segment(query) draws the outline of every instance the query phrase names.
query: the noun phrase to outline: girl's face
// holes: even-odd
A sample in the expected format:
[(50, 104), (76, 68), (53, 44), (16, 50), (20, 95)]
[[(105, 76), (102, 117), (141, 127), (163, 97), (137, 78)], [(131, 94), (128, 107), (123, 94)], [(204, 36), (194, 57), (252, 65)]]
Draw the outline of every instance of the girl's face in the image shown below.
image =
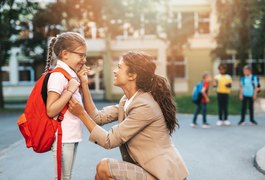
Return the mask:
[(129, 82), (130, 78), (128, 71), (128, 67), (124, 62), (122, 58), (119, 61), (118, 66), (113, 70), (114, 76), (114, 83), (113, 83), (114, 85), (119, 87), (123, 87)]
[(85, 66), (86, 60), (86, 47), (82, 46), (79, 47), (72, 51), (64, 50), (65, 52), (63, 53), (62, 60), (69, 66), (74, 70), (77, 72), (81, 69), (84, 64)]

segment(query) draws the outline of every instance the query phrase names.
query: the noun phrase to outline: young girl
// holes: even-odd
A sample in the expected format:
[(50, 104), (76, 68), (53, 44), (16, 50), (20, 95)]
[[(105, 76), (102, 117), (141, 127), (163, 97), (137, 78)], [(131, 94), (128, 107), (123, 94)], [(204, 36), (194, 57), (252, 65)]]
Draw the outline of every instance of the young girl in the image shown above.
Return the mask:
[[(79, 92), (79, 86), (80, 84), (76, 72), (80, 70), (82, 66), (86, 63), (86, 43), (84, 38), (77, 33), (71, 32), (66, 32), (52, 38), (49, 45), (47, 62), (46, 65), (46, 71), (48, 71), (53, 63), (54, 60), (56, 61), (56, 67), (62, 68), (69, 73), (72, 78), (69, 82), (62, 73), (58, 72), (52, 73), (48, 81), (47, 90), (48, 94), (46, 107), (48, 116), (51, 117), (57, 118), (56, 116), (59, 114), (72, 97), (74, 97), (82, 104), (81, 96)], [(81, 121), (67, 110), (64, 116), (62, 123), (62, 179), (66, 180), (71, 179), (72, 171), (77, 149), (78, 144), (82, 139), (82, 130)], [(56, 143), (55, 141), (52, 148), (55, 162), (55, 179), (57, 179)], [(56, 59), (52, 60), (53, 53), (56, 57)]]

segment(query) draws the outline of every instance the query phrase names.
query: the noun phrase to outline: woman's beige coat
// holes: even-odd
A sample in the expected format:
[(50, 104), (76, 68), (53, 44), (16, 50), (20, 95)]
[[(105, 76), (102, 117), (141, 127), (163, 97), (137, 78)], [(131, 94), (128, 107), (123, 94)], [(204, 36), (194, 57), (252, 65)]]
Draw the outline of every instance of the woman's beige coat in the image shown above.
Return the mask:
[[(121, 99), (119, 105), (106, 107), (100, 111), (96, 110), (88, 115), (98, 124), (102, 125), (118, 119), (118, 125), (113, 126), (111, 130), (107, 131), (97, 125), (92, 131), (89, 140), (107, 149), (114, 148), (120, 146), (126, 147), (127, 150), (133, 161), (158, 179), (165, 180), (173, 179), (176, 180), (184, 180), (188, 175), (188, 171), (182, 158), (178, 151), (174, 146), (172, 142), (161, 110), (157, 102), (155, 101), (150, 93), (138, 92), (134, 99), (125, 112), (124, 111), (124, 105), (126, 100), (125, 96)], [(126, 159), (126, 153), (122, 152), (123, 159)]]

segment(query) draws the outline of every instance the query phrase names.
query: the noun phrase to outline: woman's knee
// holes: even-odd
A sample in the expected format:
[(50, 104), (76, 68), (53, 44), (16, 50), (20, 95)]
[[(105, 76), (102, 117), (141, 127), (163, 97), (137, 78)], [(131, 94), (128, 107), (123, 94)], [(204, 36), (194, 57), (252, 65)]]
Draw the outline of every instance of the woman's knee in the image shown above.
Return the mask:
[(109, 170), (109, 159), (105, 158), (101, 160), (100, 161), (97, 165), (96, 169), (97, 175), (95, 176), (99, 176), (101, 178), (107, 179), (111, 178)]

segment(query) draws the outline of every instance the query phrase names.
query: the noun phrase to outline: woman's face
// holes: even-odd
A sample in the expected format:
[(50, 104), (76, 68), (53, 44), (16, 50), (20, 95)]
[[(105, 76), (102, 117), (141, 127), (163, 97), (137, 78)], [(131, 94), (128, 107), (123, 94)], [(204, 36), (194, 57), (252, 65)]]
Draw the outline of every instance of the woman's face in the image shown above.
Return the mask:
[(120, 58), (119, 62), (117, 66), (113, 71), (114, 75), (114, 80), (113, 84), (116, 86), (121, 87), (125, 86), (129, 81), (129, 79), (128, 66), (124, 63), (123, 58)]

